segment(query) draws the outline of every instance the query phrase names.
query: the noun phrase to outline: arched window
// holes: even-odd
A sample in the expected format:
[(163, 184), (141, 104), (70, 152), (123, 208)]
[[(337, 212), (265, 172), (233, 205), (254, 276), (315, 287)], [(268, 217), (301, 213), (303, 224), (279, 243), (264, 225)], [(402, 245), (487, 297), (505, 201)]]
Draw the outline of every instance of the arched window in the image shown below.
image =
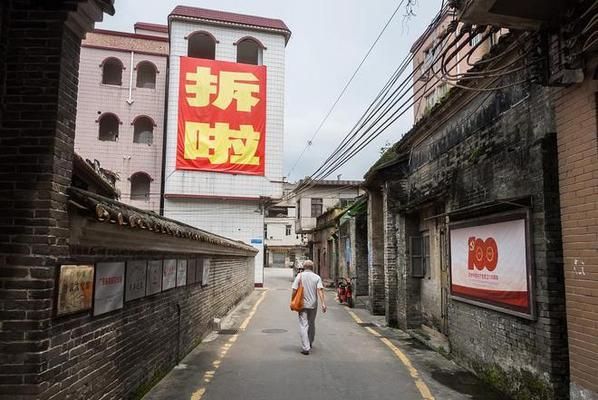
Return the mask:
[(147, 88), (154, 89), (156, 85), (156, 78), (157, 70), (156, 66), (152, 63), (147, 61), (143, 61), (138, 64), (136, 69), (137, 73), (136, 88)]
[(198, 32), (191, 34), (188, 38), (188, 57), (207, 59), (215, 59), (215, 55), (216, 39), (210, 34), (206, 32)]
[(116, 58), (111, 57), (103, 61), (101, 65), (102, 69), (102, 83), (105, 84), (122, 86), (122, 73), (124, 66), (120, 60)]
[(261, 65), (262, 63), (262, 53), (264, 46), (260, 42), (252, 38), (248, 37), (242, 39), (235, 43), (237, 47), (237, 62), (246, 64)]
[(99, 126), (99, 135), (98, 137), (100, 141), (115, 141), (118, 139), (120, 122), (117, 116), (111, 113), (107, 113), (101, 115), (98, 120)]
[(150, 145), (153, 143), (153, 129), (155, 125), (152, 119), (146, 116), (141, 116), (136, 118), (133, 122), (134, 130), (133, 143), (140, 143)]
[(143, 172), (137, 172), (130, 177), (131, 186), (130, 195), (130, 199), (133, 200), (149, 201), (150, 189), (150, 184), (152, 179), (147, 173)]

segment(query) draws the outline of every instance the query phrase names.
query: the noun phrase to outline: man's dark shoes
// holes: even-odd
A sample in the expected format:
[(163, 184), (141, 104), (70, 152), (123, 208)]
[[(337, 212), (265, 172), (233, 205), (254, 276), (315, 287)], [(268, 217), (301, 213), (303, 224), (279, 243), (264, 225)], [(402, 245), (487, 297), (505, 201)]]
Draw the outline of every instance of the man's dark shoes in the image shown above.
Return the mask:
[(301, 354), (305, 355), (309, 355), (309, 351), (303, 350), (302, 349)]

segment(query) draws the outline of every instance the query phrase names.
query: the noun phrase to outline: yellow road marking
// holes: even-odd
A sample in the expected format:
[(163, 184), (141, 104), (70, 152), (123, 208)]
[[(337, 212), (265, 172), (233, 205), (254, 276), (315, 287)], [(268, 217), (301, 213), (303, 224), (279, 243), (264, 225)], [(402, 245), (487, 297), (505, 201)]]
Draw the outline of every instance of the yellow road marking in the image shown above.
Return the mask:
[(349, 313), (349, 314), (358, 324), (363, 322), (355, 313), (349, 310), (346, 311)]
[(257, 309), (263, 300), (267, 292), (268, 291), (264, 291), (252, 309), (250, 313), (247, 317), (243, 322), (239, 328), (241, 330), (245, 330), (247, 327), (251, 319), (254, 315)]
[[(220, 367), (221, 362), (221, 358), (225, 356), (230, 348), (231, 348), (233, 343), (237, 341), (238, 335), (237, 333), (229, 338), (228, 342), (223, 345), (220, 358), (213, 361), (214, 370), (207, 371), (204, 373), (203, 380), (204, 384), (209, 384), (214, 377), (217, 369)], [(256, 312), (258, 307), (264, 299), (264, 298), (268, 290), (264, 290), (248, 315), (239, 328), (239, 330), (245, 330), (247, 327), (250, 321)], [(190, 400), (201, 400), (206, 391), (206, 387), (201, 387), (192, 394)]]
[(200, 400), (205, 393), (206, 389), (205, 388), (201, 388), (192, 394), (191, 399), (192, 400)]
[(370, 327), (365, 327), (365, 329), (373, 335), (377, 337), (381, 337), (382, 335), (380, 334), (372, 328)]
[[(416, 368), (412, 364), (409, 358), (395, 345), (388, 339), (384, 337), (371, 327), (364, 327), (368, 332), (377, 337), (395, 354), (407, 369), (410, 375), (414, 380), (416, 386), (424, 400), (435, 400), (435, 399), (427, 385), (421, 378)], [(363, 322), (354, 312), (347, 310), (350, 316), (359, 324)]]

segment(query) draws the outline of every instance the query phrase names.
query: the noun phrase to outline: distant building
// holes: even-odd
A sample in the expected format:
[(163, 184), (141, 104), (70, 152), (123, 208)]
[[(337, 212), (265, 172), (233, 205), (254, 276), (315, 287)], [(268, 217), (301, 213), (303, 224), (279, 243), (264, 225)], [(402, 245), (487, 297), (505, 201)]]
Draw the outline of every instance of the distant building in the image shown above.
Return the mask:
[[(288, 267), (292, 266), (297, 258), (307, 255), (307, 242), (306, 235), (295, 232), (295, 225), (296, 209), (294, 199), (285, 199), (267, 208), (266, 212), (264, 229), (266, 258), (265, 259), (265, 265), (269, 267)], [(283, 192), (287, 192), (293, 189), (296, 185), (288, 184), (283, 184)]]
[(99, 161), (102, 167), (114, 172), (118, 177), (116, 184), (123, 202), (146, 210), (159, 211), (160, 203), (164, 121), (165, 88), (167, 75), (168, 33), (167, 26), (143, 23), (136, 23), (134, 33), (120, 32), (96, 29), (88, 34), (82, 44), (80, 59), (76, 127), (75, 150), (84, 158)]
[[(445, 39), (444, 44), (439, 44), (445, 33), (450, 30), (449, 26), (455, 18), (449, 7), (446, 7), (437, 19), (431, 23), (421, 36), (415, 41), (411, 48), (414, 71), (413, 77), (414, 85), (414, 122), (420, 120), (436, 104), (445, 96), (457, 80), (451, 78), (467, 71), (488, 52), (493, 45), (497, 43), (500, 35), (504, 33), (507, 29), (494, 32), (489, 28), (484, 32), (479, 33), (473, 36), (468, 40), (469, 35), (465, 34), (462, 38), (458, 37), (460, 30), (465, 26), (461, 23), (453, 22), (458, 27)], [(441, 70), (442, 54), (446, 55), (446, 77)], [(451, 46), (446, 44), (458, 39), (463, 46), (455, 44)], [(449, 57), (453, 52), (453, 56)]]
[(171, 46), (167, 116), (168, 123), (166, 137), (164, 199), (164, 215), (203, 229), (252, 244), (259, 250), (255, 263), (255, 286), (263, 285), (264, 233), (264, 208), (269, 199), (282, 198), (283, 160), (285, 48), (291, 33), (283, 21), (274, 19), (180, 6), (169, 15), (170, 42)]
[[(338, 264), (338, 260), (335, 255), (339, 253), (336, 242), (327, 242), (336, 231), (336, 216), (343, 209), (353, 203), (360, 194), (364, 193), (360, 186), (363, 181), (349, 180), (316, 180), (299, 189), (294, 197), (296, 204), (295, 231), (306, 236), (309, 256), (315, 263), (315, 271), (325, 279), (334, 279), (337, 275), (335, 268)], [(298, 185), (300, 188), (304, 181), (300, 181)]]
[(343, 207), (351, 202), (362, 193), (360, 185), (363, 181), (333, 180), (318, 180), (310, 183), (306, 188), (301, 190), (294, 198), (296, 202), (296, 207), (295, 230), (299, 233), (311, 233), (316, 227), (317, 218), (331, 208), (338, 206)]

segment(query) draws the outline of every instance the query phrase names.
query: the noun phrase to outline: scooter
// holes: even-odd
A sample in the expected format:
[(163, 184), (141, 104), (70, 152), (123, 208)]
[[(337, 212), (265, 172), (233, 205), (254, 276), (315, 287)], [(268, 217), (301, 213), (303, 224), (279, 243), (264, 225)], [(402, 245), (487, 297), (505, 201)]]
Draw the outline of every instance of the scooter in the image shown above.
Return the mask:
[(352, 291), (352, 282), (351, 284), (352, 279), (344, 278), (338, 278), (337, 285), (337, 294), (339, 303), (343, 304), (343, 303), (347, 304), (351, 308), (355, 307), (354, 306)]

